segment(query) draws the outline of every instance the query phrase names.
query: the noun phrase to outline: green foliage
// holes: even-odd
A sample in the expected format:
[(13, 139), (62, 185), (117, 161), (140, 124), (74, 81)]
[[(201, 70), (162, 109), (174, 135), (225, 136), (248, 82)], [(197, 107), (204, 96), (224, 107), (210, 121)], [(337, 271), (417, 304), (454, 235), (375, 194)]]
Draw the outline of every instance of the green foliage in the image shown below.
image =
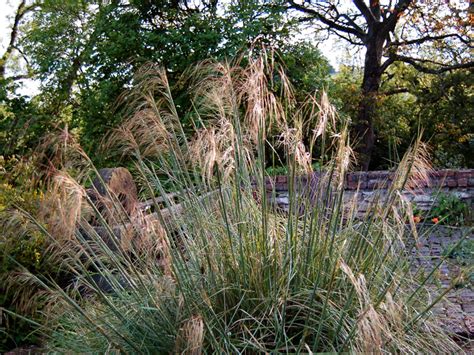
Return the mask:
[(418, 222), (425, 220), (425, 222), (445, 225), (462, 227), (468, 225), (472, 222), (472, 215), (467, 203), (462, 201), (461, 199), (454, 194), (436, 193), (434, 196), (434, 201), (433, 205), (429, 211), (423, 211), (419, 209), (416, 203), (412, 203), (413, 216), (417, 217)]
[[(37, 186), (34, 175), (34, 168), (31, 160), (18, 159), (14, 156), (6, 160), (0, 155), (0, 224), (2, 232), (0, 238), (0, 307), (13, 312), (18, 312), (23, 315), (38, 319), (37, 311), (42, 307), (39, 303), (25, 307), (29, 302), (28, 297), (32, 294), (23, 287), (30, 288), (32, 285), (22, 285), (22, 282), (10, 282), (10, 277), (16, 274), (21, 274), (20, 264), (36, 274), (41, 274), (49, 271), (43, 262), (43, 254), (46, 248), (45, 236), (37, 230), (33, 228), (26, 217), (19, 215), (13, 215), (12, 211), (18, 207), (30, 211), (33, 215), (38, 215), (39, 202), (42, 197), (42, 192)], [(10, 315), (5, 312), (1, 312), (0, 333), (3, 333), (0, 343), (0, 351), (6, 351), (17, 345), (26, 343), (31, 344), (39, 340), (36, 335), (29, 336), (33, 329), (30, 323)]]
[[(266, 174), (270, 176), (287, 175), (289, 174), (290, 170), (287, 166), (270, 166), (265, 169)], [(316, 171), (320, 169), (322, 167), (321, 166), (319, 162), (316, 162), (312, 163), (312, 169)]]
[(15, 91), (15, 86), (7, 85), (3, 87), (0, 83), (0, 89), (6, 89), (5, 96), (0, 99), (0, 154), (5, 156), (16, 155), (23, 155), (31, 152), (34, 148), (39, 143), (41, 138), (48, 129), (51, 128), (50, 116), (46, 114), (40, 106), (38, 98), (34, 99), (17, 95), (10, 95), (11, 91)]
[(436, 195), (435, 205), (430, 211), (431, 218), (435, 218), (435, 217), (439, 219), (439, 223), (448, 225), (459, 226), (465, 225), (469, 220), (469, 209), (467, 204), (454, 194), (443, 194), (443, 193)]
[[(138, 68), (148, 62), (159, 63), (168, 69), (169, 80), (174, 83), (190, 65), (203, 60), (233, 58), (250, 44), (258, 46), (262, 43), (282, 47), (291, 25), (284, 23), (280, 9), (276, 7), (266, 7), (258, 2), (238, 2), (225, 5), (212, 1), (204, 1), (199, 3), (163, 1), (154, 2), (135, 0), (126, 5), (119, 2), (105, 3), (101, 1), (83, 2), (65, 1), (47, 1), (34, 14), (25, 31), (21, 44), (23, 51), (28, 54), (32, 68), (42, 82), (42, 99), (50, 115), (50, 120), (56, 122), (64, 109), (72, 113), (68, 123), (71, 129), (76, 129), (81, 135), (81, 142), (87, 152), (93, 152), (92, 159), (98, 163), (106, 159), (97, 149), (105, 134), (120, 122), (120, 95), (129, 87)], [(179, 106), (181, 92), (174, 92)], [(182, 107), (184, 113), (189, 107)]]
[[(45, 188), (39, 174), (35, 160), (12, 156), (6, 159), (0, 155), (0, 312), (0, 351), (5, 352), (19, 346), (38, 344), (42, 341), (37, 322), (45, 322), (47, 315), (42, 313), (45, 307), (50, 301), (47, 290), (39, 284), (33, 281), (27, 274), (31, 273), (55, 281), (62, 285), (69, 276), (61, 267), (62, 258), (55, 258), (51, 256), (52, 248), (51, 243), (41, 230), (45, 225), (41, 217), (45, 199), (44, 193)], [(23, 211), (29, 211), (26, 215)]]
[(422, 211), (414, 201), (413, 203), (411, 203), (413, 215), (415, 217), (419, 216), (421, 221), (421, 219)]
[(470, 71), (458, 71), (440, 76), (430, 77), (427, 82), (421, 82), (414, 90), (418, 101), (420, 121), (425, 130), (425, 134), (430, 140), (434, 155), (434, 162), (437, 167), (462, 168), (474, 168), (474, 119), (474, 90), (472, 84), (474, 73)]
[(456, 264), (460, 267), (460, 274), (457, 281), (458, 282), (457, 287), (472, 287), (474, 280), (474, 240), (468, 238), (463, 240), (457, 247), (453, 248), (450, 246), (444, 249), (442, 255), (450, 259), (454, 260)]
[(300, 102), (306, 100), (308, 95), (314, 94), (323, 90), (327, 90), (331, 84), (330, 75), (334, 70), (330, 65), (328, 61), (317, 47), (311, 43), (302, 41), (294, 44), (285, 46), (282, 50), (280, 56), (281, 61), (285, 67), (286, 72), (290, 81), (295, 89), (295, 93)]
[[(129, 3), (94, 1), (87, 2), (67, 1), (46, 1), (29, 14), (22, 25), (17, 46), (28, 59), (27, 71), (42, 83), (41, 94), (32, 100), (15, 95), (16, 84), (3, 78), (0, 87), (0, 153), (5, 155), (26, 153), (36, 145), (43, 134), (53, 128), (67, 123), (70, 129), (80, 134), (81, 144), (95, 162), (101, 165), (117, 164), (98, 149), (106, 133), (121, 122), (122, 102), (133, 82), (133, 75), (142, 64), (149, 62), (159, 63), (168, 69), (168, 77), (171, 83), (179, 81), (183, 72), (192, 64), (209, 59), (230, 59), (240, 55), (250, 46), (256, 55), (263, 44), (279, 49), (282, 62), (286, 63), (288, 75), (295, 88), (295, 96), (301, 102), (308, 95), (325, 88), (343, 116), (356, 119), (360, 100), (361, 68), (342, 67), (337, 74), (330, 76), (331, 67), (314, 45), (303, 41), (293, 44), (293, 36), (297, 30), (297, 25), (287, 14), (282, 2), (251, 1), (222, 3), (213, 1), (191, 2), (160, 1), (156, 2), (137, 0)], [(422, 128), (429, 139), (434, 155), (434, 162), (437, 167), (473, 167), (474, 149), (472, 118), (473, 114), (472, 71), (459, 71), (436, 76), (421, 74), (410, 66), (394, 63), (384, 75), (374, 119), (376, 140), (372, 169), (392, 168)], [(191, 123), (187, 115), (190, 100), (182, 86), (176, 85), (173, 94), (187, 132)], [(408, 91), (391, 96), (383, 94), (401, 88)]]
[(329, 95), (336, 106), (340, 114), (351, 118), (355, 117), (357, 113), (358, 103), (360, 99), (360, 85), (362, 81), (362, 73), (359, 68), (345, 66), (341, 66), (338, 72), (332, 76), (333, 84), (330, 88)]
[[(383, 81), (380, 94), (377, 101), (376, 114), (374, 121), (374, 127), (377, 139), (371, 165), (375, 169), (386, 169), (393, 168), (416, 135), (422, 132), (430, 147), (433, 155), (433, 164), (438, 168), (469, 168), (473, 166), (474, 144), (472, 135), (473, 128), (474, 105), (471, 81), (473, 73), (469, 71), (459, 71), (438, 76), (422, 74), (407, 65), (397, 64), (391, 66)], [(360, 86), (362, 73), (356, 68), (342, 67), (334, 77), (329, 93), (339, 110), (341, 115), (353, 118), (357, 116), (358, 105), (360, 100)]]
[[(474, 114), (474, 105), (472, 87), (469, 83), (473, 80), (472, 71), (458, 71), (438, 76), (423, 74), (408, 66), (400, 64), (392, 67), (386, 77), (390, 78), (383, 87), (384, 92), (392, 92), (398, 88), (404, 88), (406, 92), (381, 98), (379, 112), (380, 121), (378, 125), (382, 139), (386, 142), (391, 139), (398, 147), (399, 151), (404, 151), (409, 144), (413, 136), (422, 131), (431, 148), (433, 156), (433, 164), (438, 168), (460, 168), (473, 166), (474, 145), (472, 139), (473, 123), (471, 118)], [(382, 152), (387, 149), (388, 144), (380, 141), (378, 145)]]
[(284, 166), (274, 166), (266, 168), (266, 173), (270, 176), (287, 175), (289, 172), (288, 167)]
[(457, 248), (450, 248), (443, 251), (443, 256), (446, 256), (450, 258), (457, 259), (461, 263), (465, 265), (470, 265), (470, 266), (474, 265), (474, 240), (470, 239), (464, 239)]
[(41, 197), (41, 191), (38, 187), (38, 181), (34, 165), (32, 159), (23, 158), (15, 156), (7, 158), (0, 156), (0, 180), (1, 184), (0, 207), (0, 213), (16, 205), (29, 210), (36, 211), (36, 203)]

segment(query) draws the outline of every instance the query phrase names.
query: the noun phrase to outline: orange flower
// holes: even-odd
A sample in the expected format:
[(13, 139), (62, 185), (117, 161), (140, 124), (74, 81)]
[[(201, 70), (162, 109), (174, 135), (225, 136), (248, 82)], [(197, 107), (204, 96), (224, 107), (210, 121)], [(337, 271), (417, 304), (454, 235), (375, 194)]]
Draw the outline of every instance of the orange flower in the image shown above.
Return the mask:
[(432, 220), (433, 223), (437, 224), (439, 221), (440, 220), (436, 217), (435, 216)]
[(419, 216), (414, 216), (414, 218), (413, 218), (415, 223), (420, 223), (421, 221), (421, 217)]

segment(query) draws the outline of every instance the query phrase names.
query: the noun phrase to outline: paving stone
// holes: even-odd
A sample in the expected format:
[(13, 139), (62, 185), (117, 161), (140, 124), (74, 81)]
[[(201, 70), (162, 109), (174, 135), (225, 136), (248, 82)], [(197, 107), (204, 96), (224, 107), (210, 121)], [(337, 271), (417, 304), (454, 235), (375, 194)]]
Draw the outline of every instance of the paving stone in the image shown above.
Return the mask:
[(474, 303), (463, 303), (462, 306), (464, 312), (468, 314), (474, 315)]
[(459, 291), (460, 297), (467, 303), (474, 303), (474, 290), (473, 292), (472, 288), (468, 288), (466, 287)]
[[(474, 337), (474, 290), (470, 287), (465, 287), (460, 289), (454, 289), (448, 292), (444, 300), (438, 304), (433, 308), (433, 312), (439, 323), (447, 332), (464, 336)], [(411, 270), (417, 272), (422, 269), (426, 272), (430, 272), (439, 262), (444, 250), (451, 245), (457, 242), (461, 235), (460, 231), (447, 228), (439, 228), (437, 232), (432, 234), (427, 238), (420, 238), (418, 246), (420, 247), (411, 249), (411, 254), (414, 258)], [(459, 276), (460, 270), (459, 266), (450, 261), (442, 263), (439, 268), (439, 272), (433, 283), (433, 295), (442, 291), (442, 289), (450, 287), (453, 280)]]
[(464, 321), (465, 326), (468, 331), (470, 336), (474, 335), (474, 316), (468, 315), (469, 316), (465, 316)]

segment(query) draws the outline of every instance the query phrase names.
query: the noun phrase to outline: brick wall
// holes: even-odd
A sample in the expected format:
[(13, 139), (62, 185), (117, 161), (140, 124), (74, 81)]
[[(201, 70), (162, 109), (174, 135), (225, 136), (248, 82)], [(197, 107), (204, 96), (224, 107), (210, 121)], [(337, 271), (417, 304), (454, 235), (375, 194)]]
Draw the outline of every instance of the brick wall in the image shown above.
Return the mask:
[[(440, 170), (432, 172), (428, 181), (416, 181), (415, 187), (410, 185), (411, 189), (403, 192), (407, 199), (415, 202), (418, 208), (422, 210), (427, 210), (431, 208), (436, 198), (436, 194), (440, 192), (455, 195), (472, 207), (474, 202), (474, 169), (467, 170)], [(368, 172), (356, 172), (348, 173), (345, 178), (345, 199), (349, 201), (356, 197), (358, 204), (359, 211), (363, 213), (370, 203), (376, 191), (383, 195), (389, 186), (394, 177), (393, 172), (385, 171), (372, 171)], [(288, 204), (288, 176), (275, 176), (266, 180), (266, 187), (269, 198), (271, 199), (275, 198), (274, 202), (282, 209), (286, 209)], [(299, 176), (294, 180), (298, 191), (311, 190), (312, 185), (316, 184), (320, 177), (319, 173), (315, 173), (307, 176)]]
[[(468, 170), (440, 170), (432, 172), (428, 183), (423, 182), (425, 187), (458, 188), (474, 188), (474, 169), (470, 169)], [(356, 190), (360, 182), (360, 189), (373, 189), (381, 182), (388, 180), (389, 182), (393, 177), (393, 173), (388, 171), (375, 171), (371, 172), (360, 172), (348, 173), (346, 176), (346, 190)]]
[[(474, 189), (474, 169), (468, 169), (466, 170), (438, 170), (431, 173), (428, 183), (422, 182), (424, 187), (459, 188), (463, 189), (466, 188)], [(386, 186), (393, 178), (393, 173), (389, 171), (371, 171), (369, 172), (354, 172), (346, 174), (345, 183), (346, 181), (345, 190), (371, 190), (380, 187)], [(267, 188), (274, 188), (278, 191), (288, 190), (288, 176), (283, 175), (269, 178), (266, 180)], [(296, 178), (297, 182), (304, 184), (313, 180), (316, 181), (320, 178), (318, 172), (310, 176), (300, 176)]]

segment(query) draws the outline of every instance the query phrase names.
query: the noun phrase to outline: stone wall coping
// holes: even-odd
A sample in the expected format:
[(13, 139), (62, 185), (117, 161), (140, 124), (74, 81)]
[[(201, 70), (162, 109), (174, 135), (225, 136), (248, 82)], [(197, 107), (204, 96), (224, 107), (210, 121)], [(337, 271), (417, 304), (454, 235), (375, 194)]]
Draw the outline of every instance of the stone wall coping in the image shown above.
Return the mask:
[[(474, 188), (474, 169), (445, 169), (441, 170), (434, 170), (429, 175), (429, 182), (417, 181), (417, 187), (437, 187), (460, 188)], [(363, 189), (370, 190), (381, 188), (387, 188), (394, 175), (394, 171), (381, 170), (383, 171), (353, 172), (347, 173), (345, 179), (345, 190), (351, 190)], [(281, 175), (266, 178), (266, 184), (268, 189), (274, 189), (281, 191), (287, 189), (288, 179), (288, 175)], [(308, 175), (301, 175), (296, 177), (296, 183), (306, 184), (311, 181), (317, 181), (322, 173), (315, 173)]]

